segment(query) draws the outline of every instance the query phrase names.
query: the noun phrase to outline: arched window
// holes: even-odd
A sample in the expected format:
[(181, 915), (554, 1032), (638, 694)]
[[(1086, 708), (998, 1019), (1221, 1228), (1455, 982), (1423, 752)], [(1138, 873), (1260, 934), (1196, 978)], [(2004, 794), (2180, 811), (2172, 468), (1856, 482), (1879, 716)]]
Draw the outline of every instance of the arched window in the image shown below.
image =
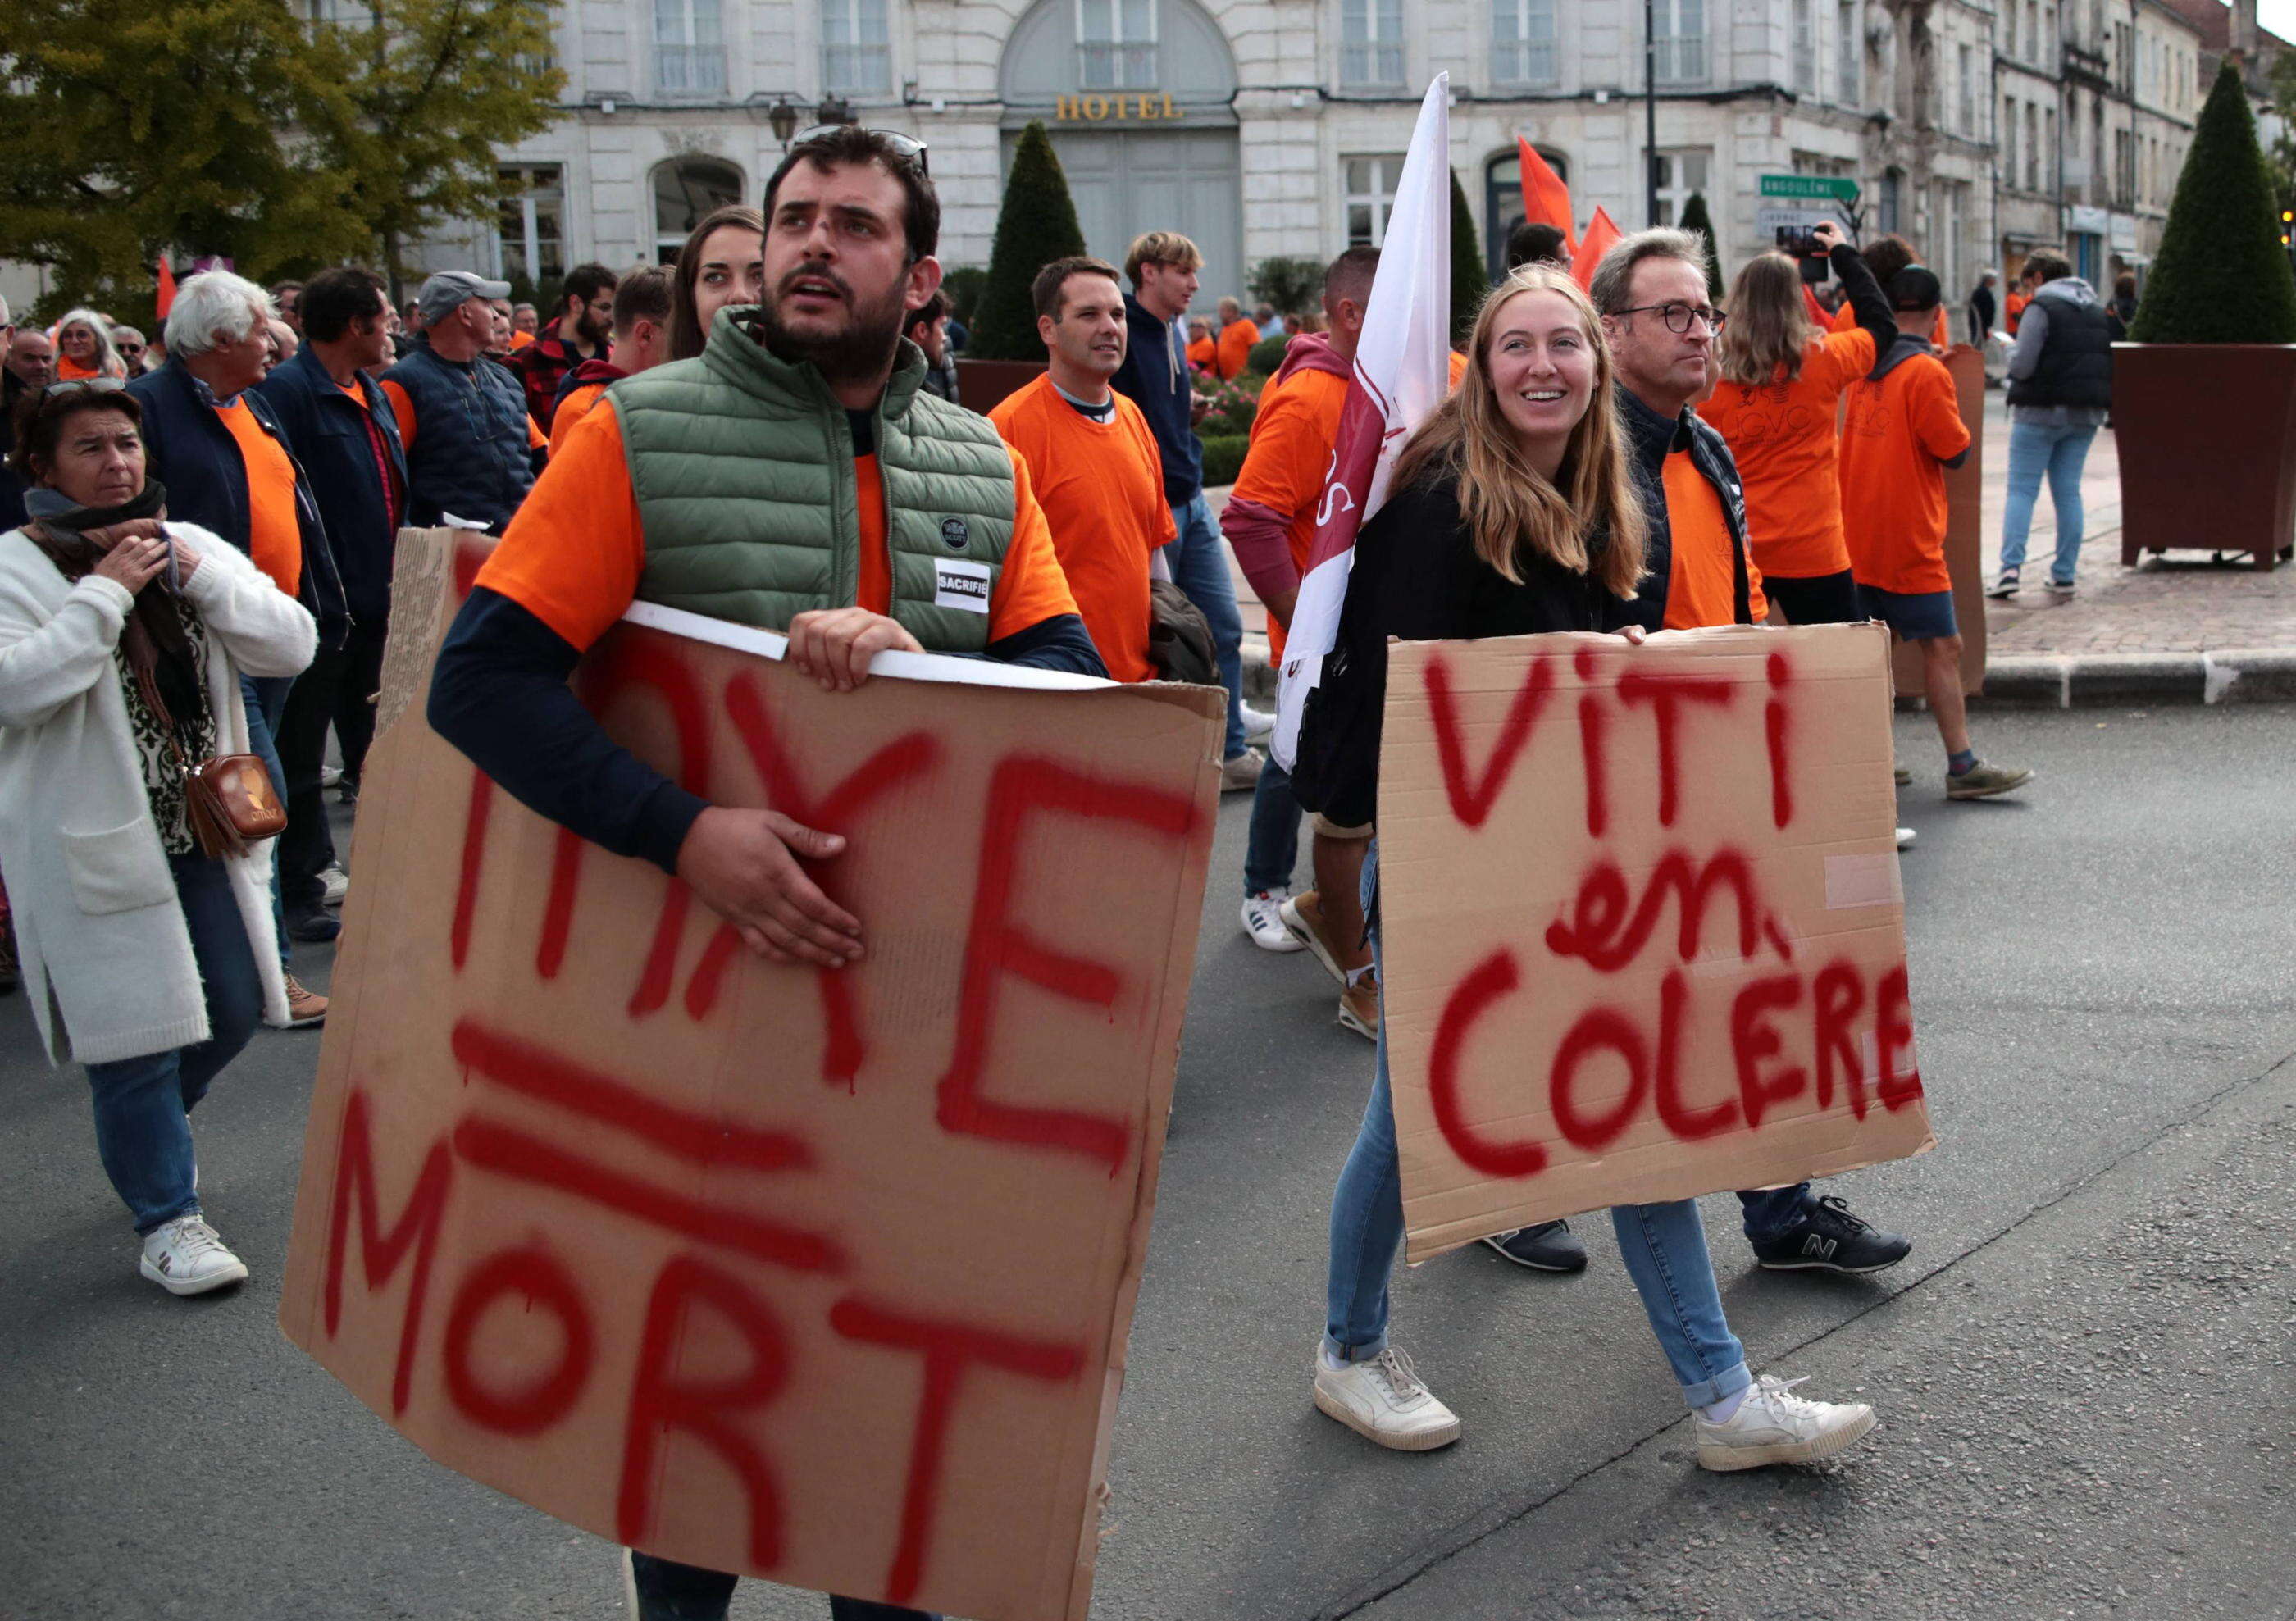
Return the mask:
[(657, 258), (661, 262), (671, 262), (694, 226), (712, 210), (744, 201), (745, 182), (742, 171), (731, 162), (707, 157), (683, 157), (658, 165), (653, 173)]
[[(1494, 282), (1505, 274), (1506, 241), (1514, 229), (1524, 218), (1519, 155), (1512, 149), (1489, 159), (1485, 167), (1485, 220), (1488, 269)], [(1567, 184), (1570, 177), (1570, 160), (1563, 153), (1541, 146), (1538, 153)]]

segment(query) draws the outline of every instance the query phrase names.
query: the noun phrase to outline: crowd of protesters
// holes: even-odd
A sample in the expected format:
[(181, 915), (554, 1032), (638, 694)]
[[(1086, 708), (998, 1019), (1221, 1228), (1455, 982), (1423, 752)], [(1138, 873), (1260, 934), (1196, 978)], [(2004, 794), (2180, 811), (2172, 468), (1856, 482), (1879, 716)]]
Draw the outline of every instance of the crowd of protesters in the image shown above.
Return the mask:
[[(1251, 794), (1241, 922), (1259, 947), (1312, 954), (1337, 981), (1339, 1023), (1375, 1044), (1369, 1103), (1333, 1194), (1316, 1406), (1382, 1446), (1420, 1451), (1455, 1440), (1462, 1426), (1390, 1340), (1388, 1281), (1403, 1230), (1378, 967), (1376, 773), (1387, 639), (1440, 638), (1875, 619), (1918, 647), (1951, 798), (2007, 793), (2031, 775), (1979, 759), (1961, 707), (1960, 643), (1944, 556), (1945, 477), (1970, 446), (1939, 350), (1950, 334), (1939, 279), (1896, 237), (1857, 249), (1821, 230), (1833, 304), (1780, 252), (1747, 262), (1715, 308), (1702, 238), (1655, 229), (1618, 242), (1579, 286), (1560, 230), (1523, 225), (1453, 363), (1450, 397), (1403, 446), (1390, 500), (1361, 533), (1339, 634), (1356, 686), (1301, 742), (1316, 757), (1312, 796), (1257, 748), (1273, 718), (1245, 705), (1235, 564), (1262, 604), (1281, 659), (1381, 256), (1352, 247), (1327, 266), (1317, 310), (1191, 316), (1204, 257), (1185, 235), (1145, 231), (1119, 266), (1084, 256), (1044, 266), (1032, 291), (1047, 369), (981, 417), (957, 404), (959, 327), (939, 281), (939, 200), (915, 142), (844, 125), (798, 142), (755, 209), (723, 207), (697, 224), (671, 266), (574, 268), (547, 311), (472, 271), (432, 274), (403, 307), (370, 271), (343, 266), (267, 289), (220, 269), (185, 281), (155, 342), (86, 308), (5, 332), (8, 533), (0, 536), (0, 864), (42, 1042), (87, 1069), (99, 1156), (140, 1237), (143, 1275), (185, 1295), (247, 1276), (200, 1206), (188, 1116), (258, 1023), (307, 1028), (328, 1009), (293, 973), (292, 946), (332, 940), (349, 876), (324, 795), (355, 806), (375, 721), (400, 528), (458, 525), (499, 535), (433, 672), (429, 720), (514, 797), (586, 839), (677, 876), (768, 960), (836, 966), (862, 954), (866, 930), (803, 872), (840, 842), (774, 813), (709, 805), (612, 744), (566, 684), (578, 660), (637, 597), (785, 633), (796, 667), (838, 692), (863, 685), (879, 651), (942, 651), (1131, 682), (1171, 675), (1151, 643), (1159, 614), (1184, 615), (1228, 702), (1220, 786)], [(1725, 1470), (1831, 1456), (1874, 1426), (1870, 1407), (1807, 1400), (1752, 1369), (1728, 1325), (1694, 1201), (1612, 1210), (1621, 1257), (1695, 1423), (1699, 1462)], [(2009, 296), (2010, 498), (1997, 595), (2016, 591), (2037, 488), (2049, 479), (2060, 528), (2050, 588), (2070, 593), (2080, 541), (2079, 467), (2109, 400), (2112, 307), (2053, 254), (2034, 253)], [(1912, 1245), (1803, 1184), (1742, 1192), (1744, 1235), (1763, 1267), (1863, 1274), (1896, 1264)], [(1216, 519), (1195, 430), (1209, 385), (1248, 377), (1256, 346), (1289, 340), (1259, 394), (1243, 468)], [(186, 768), (249, 755), (284, 823), (275, 839), (218, 826)], [(734, 1577), (636, 1554), (629, 1565), (644, 1617), (723, 1616)], [(1486, 1240), (1529, 1272), (1582, 1270), (1587, 1252), (1560, 1220)], [(974, 544), (955, 562), (895, 520), (899, 502), (970, 526)], [(757, 452), (731, 485), (704, 447), (734, 433)], [(1968, 301), (1972, 336), (1993, 332), (1992, 277)], [(832, 1613), (858, 1619), (918, 1613), (840, 1598)], [(1293, 890), (1305, 818), (1313, 885)], [(853, 579), (834, 601), (788, 582)], [(819, 522), (824, 487), (853, 532)]]

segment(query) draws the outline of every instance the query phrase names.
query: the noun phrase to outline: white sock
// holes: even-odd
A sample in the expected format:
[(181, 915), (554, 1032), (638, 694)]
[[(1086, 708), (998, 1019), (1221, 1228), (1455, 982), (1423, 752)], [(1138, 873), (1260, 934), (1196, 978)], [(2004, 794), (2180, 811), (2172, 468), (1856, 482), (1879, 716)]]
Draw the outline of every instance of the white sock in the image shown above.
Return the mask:
[(1718, 1401), (1700, 1408), (1701, 1414), (1710, 1421), (1719, 1423), (1728, 1421), (1742, 1404), (1751, 1388), (1751, 1386)]
[(1349, 990), (1354, 989), (1365, 977), (1372, 972), (1372, 965), (1368, 963), (1359, 968), (1344, 970), (1343, 978), (1344, 988)]

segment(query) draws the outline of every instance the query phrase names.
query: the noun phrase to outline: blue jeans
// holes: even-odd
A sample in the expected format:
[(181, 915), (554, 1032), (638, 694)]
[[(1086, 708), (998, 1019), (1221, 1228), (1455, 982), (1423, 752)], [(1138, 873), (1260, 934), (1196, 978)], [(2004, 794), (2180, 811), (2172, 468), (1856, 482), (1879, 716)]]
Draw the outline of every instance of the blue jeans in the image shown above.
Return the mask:
[(2056, 552), (2050, 576), (2060, 584), (2072, 584), (2085, 530), (2080, 487), (2086, 457), (2097, 429), (2094, 423), (2062, 427), (2013, 420), (2010, 431), (2006, 501), (2005, 505), (2001, 566), (2004, 570), (2021, 568), (2025, 558), (2032, 515), (2044, 474), (2047, 477), (2056, 519)]
[[(739, 1578), (734, 1575), (683, 1564), (634, 1551), (631, 1564), (640, 1602), (640, 1621), (723, 1621)], [(829, 1603), (832, 1621), (941, 1621), (941, 1617), (913, 1609), (831, 1594)]]
[[(275, 744), (275, 734), (285, 710), (288, 696), (294, 684), (294, 677), (253, 677), (242, 675), (241, 683), (247, 714), (250, 751), (261, 758), (270, 774), (275, 791), (285, 804), (288, 790), (286, 776)], [(271, 884), (276, 937), (283, 971), (292, 974), (291, 948), (285, 924), (276, 839), (274, 844)]]
[(1242, 622), (1222, 540), (1213, 522), (1207, 500), (1201, 490), (1186, 503), (1171, 508), (1177, 536), (1164, 550), (1174, 582), (1206, 618), (1214, 641), (1222, 683), (1229, 696), (1224, 757), (1233, 759), (1247, 748), (1242, 715), (1241, 657)]
[(194, 1190), (194, 1157), (187, 1118), (214, 1078), (247, 1044), (260, 1019), (263, 995), (253, 954), (225, 864), (195, 854), (170, 858), (179, 901), (203, 986), (210, 1036), (194, 1045), (87, 1066), (99, 1157), (141, 1235), (200, 1208)]
[(1250, 822), (1242, 884), (1245, 896), (1265, 890), (1290, 888), (1297, 864), (1301, 810), (1291, 789), (1289, 775), (1271, 755), (1267, 758), (1255, 789)]
[[(1741, 1345), (1726, 1325), (1695, 1200), (1613, 1208), (1611, 1214), (1621, 1256), (1687, 1404), (1696, 1408), (1726, 1399), (1752, 1384)], [(1340, 1360), (1364, 1362), (1387, 1347), (1390, 1274), (1405, 1232), (1383, 1016), (1372, 1093), (1359, 1133), (1335, 1188), (1332, 1212), (1324, 1350)], [(1372, 914), (1377, 868), (1375, 840), (1366, 858), (1362, 893), (1367, 917)], [(1376, 927), (1371, 935), (1376, 965), (1380, 946)]]

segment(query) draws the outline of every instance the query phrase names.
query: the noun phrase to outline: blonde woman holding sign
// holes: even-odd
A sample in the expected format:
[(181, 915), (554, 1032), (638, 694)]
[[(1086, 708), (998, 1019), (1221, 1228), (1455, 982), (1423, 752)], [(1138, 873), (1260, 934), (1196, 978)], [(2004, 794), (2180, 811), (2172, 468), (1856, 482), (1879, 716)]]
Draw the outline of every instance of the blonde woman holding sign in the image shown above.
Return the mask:
[[(1645, 528), (1613, 399), (1611, 366), (1593, 306), (1567, 274), (1549, 265), (1521, 267), (1487, 299), (1471, 335), (1467, 372), (1455, 393), (1414, 435), (1398, 459), (1391, 496), (1359, 536), (1335, 653), (1303, 723), (1298, 772), (1326, 815), (1357, 823), (1374, 820), (1387, 639), (1444, 640), (1606, 629), (1623, 624), (1643, 567)], [(1788, 1381), (1753, 1376), (1724, 1315), (1694, 1200), (1614, 1208), (1618, 1245), (1696, 1423), (1700, 1464), (1720, 1471), (1820, 1459), (1844, 1450), (1874, 1427), (1870, 1406), (1815, 1403), (1791, 1395)], [(1317, 1408), (1384, 1447), (1428, 1451), (1456, 1440), (1461, 1424), (1390, 1341), (1388, 1280), (1405, 1231), (1386, 1040), (1382, 1034), (1365, 1118), (1333, 1195), (1325, 1330), (1313, 1380)], [(1377, 953), (1376, 841), (1362, 881)]]

